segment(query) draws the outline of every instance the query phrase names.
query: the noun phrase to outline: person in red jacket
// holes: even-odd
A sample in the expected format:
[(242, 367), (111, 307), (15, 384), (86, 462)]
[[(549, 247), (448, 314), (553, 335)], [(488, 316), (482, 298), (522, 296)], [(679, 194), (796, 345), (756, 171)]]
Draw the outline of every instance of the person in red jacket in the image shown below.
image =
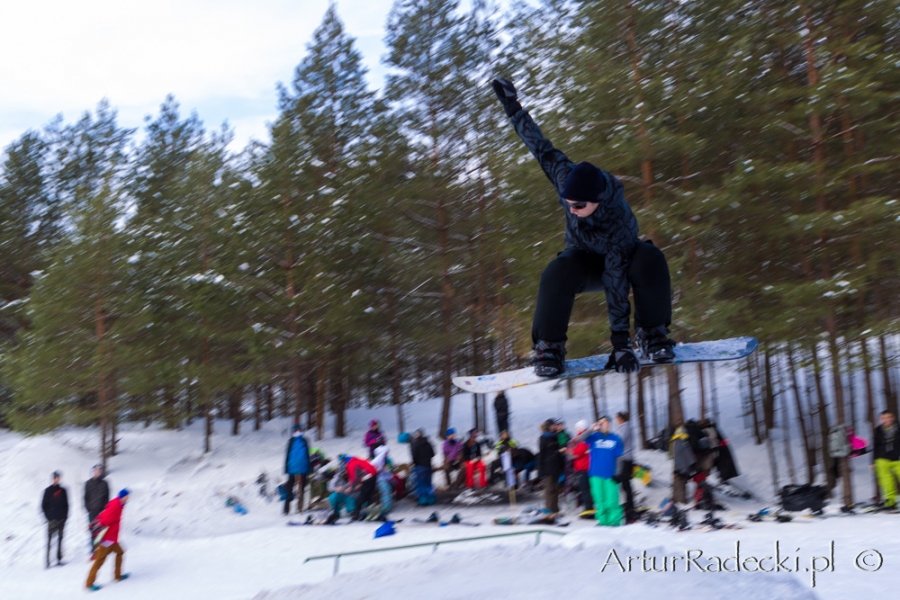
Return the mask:
[[(572, 439), (568, 446), (569, 453), (572, 458), (574, 477), (574, 485), (579, 503), (583, 511), (588, 511), (594, 509), (588, 477), (590, 446), (583, 440)], [(581, 420), (576, 423), (576, 437), (579, 436), (587, 430), (588, 426), (586, 421)]]
[(122, 574), (122, 564), (124, 551), (118, 542), (119, 531), (123, 508), (129, 497), (128, 489), (122, 489), (116, 498), (112, 499), (101, 513), (97, 516), (97, 520), (105, 530), (95, 552), (95, 560), (88, 575), (86, 586), (91, 591), (99, 590), (100, 586), (95, 584), (97, 573), (110, 553), (116, 553), (114, 577), (118, 581), (126, 579), (128, 574)]
[(377, 469), (369, 462), (361, 458), (342, 455), (339, 458), (346, 468), (349, 483), (353, 494), (355, 498), (355, 505), (354, 509), (351, 513), (351, 520), (359, 520), (361, 516), (361, 511), (364, 505), (370, 502), (376, 487), (376, 481)]

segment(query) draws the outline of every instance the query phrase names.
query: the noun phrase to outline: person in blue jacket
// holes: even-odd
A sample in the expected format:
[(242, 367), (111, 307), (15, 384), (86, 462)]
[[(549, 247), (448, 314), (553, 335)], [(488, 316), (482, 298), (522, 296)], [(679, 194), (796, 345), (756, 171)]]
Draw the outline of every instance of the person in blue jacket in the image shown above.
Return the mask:
[(623, 453), (623, 443), (621, 438), (615, 434), (610, 432), (610, 421), (608, 416), (602, 416), (595, 425), (592, 432), (588, 433), (584, 440), (589, 446), (589, 466), (588, 473), (591, 492), (596, 511), (595, 518), (598, 524), (604, 526), (620, 526), (623, 516), (623, 510), (619, 502), (619, 487), (615, 478), (617, 471), (617, 460)]
[(287, 446), (285, 468), (285, 472), (288, 476), (286, 487), (287, 493), (284, 506), (283, 515), (289, 514), (290, 503), (294, 496), (294, 488), (297, 483), (299, 488), (297, 507), (298, 514), (303, 511), (304, 491), (308, 476), (311, 471), (311, 464), (308, 444), (302, 433), (302, 427), (296, 423), (292, 428), (292, 434)]

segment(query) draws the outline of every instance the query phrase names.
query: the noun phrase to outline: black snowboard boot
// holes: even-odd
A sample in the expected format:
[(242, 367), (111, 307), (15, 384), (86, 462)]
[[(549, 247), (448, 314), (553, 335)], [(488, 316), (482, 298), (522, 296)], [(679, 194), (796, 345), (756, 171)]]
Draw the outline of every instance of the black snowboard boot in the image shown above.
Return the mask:
[(636, 328), (636, 340), (641, 356), (654, 362), (659, 363), (668, 363), (674, 360), (674, 349), (675, 342), (667, 338), (668, 330), (665, 326), (661, 325), (653, 328)]
[(565, 370), (564, 358), (566, 353), (565, 346), (565, 342), (548, 342), (541, 340), (536, 343), (533, 347), (535, 355), (531, 362), (534, 369), (535, 374), (541, 377), (554, 377), (562, 374)]

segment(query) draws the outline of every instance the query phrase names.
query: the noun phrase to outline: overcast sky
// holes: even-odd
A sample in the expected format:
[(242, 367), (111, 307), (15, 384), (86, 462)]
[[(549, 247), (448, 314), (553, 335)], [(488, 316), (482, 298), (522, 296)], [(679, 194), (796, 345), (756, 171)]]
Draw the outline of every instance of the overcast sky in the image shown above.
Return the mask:
[[(144, 115), (155, 114), (168, 93), (175, 94), (185, 116), (194, 109), (210, 130), (227, 119), (237, 134), (233, 147), (242, 148), (251, 137), (267, 141), (266, 123), (276, 117), (276, 82), (291, 82), (293, 70), (306, 54), (306, 47), (328, 8), (328, 0), (0, 0), (0, 151), (29, 129), (40, 129), (60, 112), (66, 122), (73, 122), (105, 97), (118, 112), (120, 126), (142, 127)], [(383, 86), (384, 27), (393, 0), (337, 0), (338, 13), (370, 71), (369, 80), (373, 90)]]

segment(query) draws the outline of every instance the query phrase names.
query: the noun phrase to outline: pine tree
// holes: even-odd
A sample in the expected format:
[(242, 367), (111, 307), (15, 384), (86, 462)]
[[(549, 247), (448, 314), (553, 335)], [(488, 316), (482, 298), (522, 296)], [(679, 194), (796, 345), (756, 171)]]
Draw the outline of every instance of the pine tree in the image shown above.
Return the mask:
[(467, 242), (477, 228), (469, 217), (473, 210), (467, 172), (468, 137), (472, 132), (466, 128), (469, 111), (480, 104), (475, 98), (484, 96), (486, 80), (473, 78), (479, 66), (490, 61), (489, 48), (472, 35), (479, 22), (458, 13), (458, 3), (452, 0), (397, 0), (389, 16), (386, 40), (389, 50), (385, 62), (394, 71), (387, 77), (386, 96), (394, 105), (404, 133), (410, 139), (412, 168), (407, 200), (402, 213), (416, 229), (412, 243), (429, 252), (422, 256), (431, 279), (426, 285), (435, 302), (429, 306), (430, 314), (423, 314), (426, 323), (440, 323), (437, 332), (431, 324), (427, 342), (431, 359), (441, 365), (439, 391), (444, 400), (438, 431), (448, 428), (455, 350), (466, 341), (465, 332), (471, 331), (469, 317), (459, 304), (466, 299), (459, 276), (469, 262), (471, 247)]
[(280, 115), (272, 127), (272, 144), (258, 166), (258, 208), (251, 216), (251, 227), (257, 232), (255, 244), (257, 288), (265, 301), (257, 306), (254, 313), (260, 324), (260, 334), (266, 336), (264, 360), (276, 371), (287, 375), (294, 398), (293, 414), (297, 420), (306, 408), (310, 424), (314, 418), (322, 436), (324, 421), (324, 385), (315, 384), (313, 394), (304, 394), (309, 376), (324, 382), (331, 359), (340, 359), (342, 349), (349, 350), (363, 309), (353, 292), (359, 288), (356, 263), (359, 258), (355, 243), (361, 224), (355, 213), (355, 204), (366, 202), (366, 190), (357, 177), (363, 158), (358, 150), (369, 134), (376, 106), (365, 81), (365, 71), (353, 39), (346, 35), (334, 5), (330, 5), (302, 62), (298, 65), (290, 88), (280, 87)]

